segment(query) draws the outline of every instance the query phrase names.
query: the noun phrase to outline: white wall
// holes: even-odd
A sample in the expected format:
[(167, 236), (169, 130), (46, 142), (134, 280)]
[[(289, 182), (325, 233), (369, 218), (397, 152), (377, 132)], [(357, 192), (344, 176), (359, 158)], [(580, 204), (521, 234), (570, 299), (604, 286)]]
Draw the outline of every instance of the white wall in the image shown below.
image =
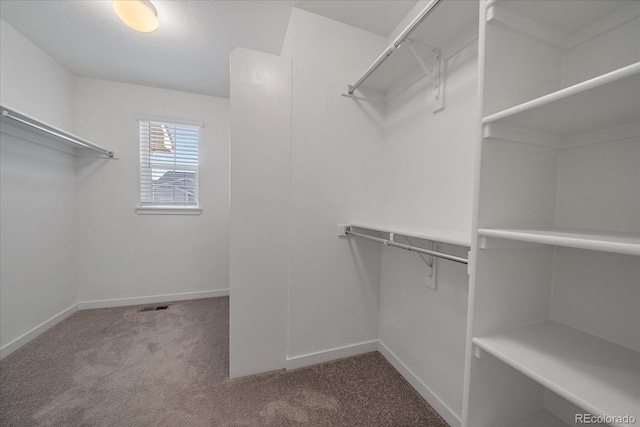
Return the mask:
[(289, 22), (281, 50), (280, 55), (281, 56), (291, 59), (293, 52), (292, 53), (293, 45), (293, 27), (292, 23), (294, 19), (292, 14), (290, 17)]
[(231, 152), (230, 287), (230, 377), (234, 378), (284, 368), (287, 345), (287, 300), (289, 260), (290, 163), (291, 141), (291, 59), (240, 48), (231, 53)]
[[(78, 135), (115, 151), (119, 159), (97, 162), (93, 159), (79, 159), (77, 163), (78, 223), (78, 277), (80, 302), (203, 292), (228, 288), (228, 236), (229, 100), (221, 98), (79, 77), (75, 83), (74, 110), (75, 130)], [(200, 134), (199, 197), (202, 215), (137, 215), (135, 209), (139, 204), (139, 178), (138, 115), (200, 121), (206, 123)]]
[(381, 125), (383, 111), (379, 105), (339, 96), (370, 64), (386, 45), (384, 38), (356, 28), (294, 8), (291, 20), (291, 45), (286, 51), (291, 53), (293, 61), (292, 108), (290, 281), (289, 298), (289, 330), (288, 357), (298, 366), (348, 354), (349, 349), (306, 357), (311, 354), (348, 346), (354, 352), (371, 350), (371, 342), (378, 338), (378, 318), (380, 247), (376, 243), (337, 238), (337, 224), (359, 221), (378, 221), (381, 208), (383, 129)]
[(73, 75), (2, 19), (0, 19), (0, 49), (1, 53), (0, 68), (0, 102), (4, 105), (11, 107), (62, 129), (70, 130), (72, 126), (72, 101)]
[[(442, 48), (444, 64), (444, 109), (433, 114), (432, 86), (424, 78), (386, 104), (386, 128), (384, 158), (384, 196), (383, 223), (402, 229), (416, 230), (471, 241), (472, 212), (477, 100), (477, 30), (471, 29)], [(385, 248), (382, 253), (380, 310), (380, 341), (412, 375), (418, 389), (451, 425), (459, 425), (462, 411), (463, 382), (468, 292), (467, 266), (444, 260), (437, 260), (436, 277), (437, 291), (427, 287), (428, 268), (417, 254)], [(445, 245), (440, 245), (439, 250), (467, 257), (468, 248)]]
[(4, 348), (8, 344), (53, 317), (76, 304), (75, 261), (76, 257), (75, 240), (75, 177), (73, 156), (9, 136), (2, 133), (0, 137), (0, 190), (2, 194), (0, 206), (0, 346)]
[[(2, 357), (34, 336), (26, 333), (76, 304), (75, 242), (76, 206), (74, 160), (70, 155), (4, 134), (0, 135), (0, 308), (0, 343)], [(0, 19), (0, 102), (57, 126), (68, 128), (71, 122), (71, 92), (73, 76), (5, 22)], [(9, 131), (9, 127), (2, 123), (2, 132)]]
[(472, 196), (473, 188), (473, 142), (476, 131), (476, 101), (477, 43), (473, 37), (460, 51), (450, 52), (450, 58), (445, 57), (444, 109), (433, 114), (432, 86), (424, 78), (386, 104), (385, 122), (386, 126), (384, 158), (384, 223), (404, 229), (421, 230), (426, 234), (449, 235), (453, 238), (470, 241), (471, 237)]
[[(294, 8), (287, 46), (282, 51), (293, 58), (292, 210), (291, 221), (288, 366), (295, 367), (369, 349), (368, 342), (379, 338), (386, 356), (390, 357), (452, 425), (461, 423), (468, 281), (466, 266), (438, 260), (438, 291), (425, 288), (426, 268), (418, 256), (356, 239), (335, 239), (337, 223), (372, 222), (425, 231), (450, 232), (453, 238), (470, 240), (473, 190), (477, 71), (477, 32), (473, 28), (443, 49), (446, 63), (445, 109), (434, 115), (430, 87), (423, 80), (387, 104), (340, 96), (387, 44), (387, 39)], [(468, 248), (444, 245), (440, 249), (466, 257)], [(367, 97), (380, 100), (379, 94), (362, 89)]]

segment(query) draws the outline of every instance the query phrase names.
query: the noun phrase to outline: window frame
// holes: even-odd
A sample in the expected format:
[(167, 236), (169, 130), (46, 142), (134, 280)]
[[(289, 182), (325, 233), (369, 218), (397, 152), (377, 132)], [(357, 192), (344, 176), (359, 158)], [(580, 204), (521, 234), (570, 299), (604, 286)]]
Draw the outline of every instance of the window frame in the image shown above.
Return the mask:
[[(203, 209), (200, 206), (200, 193), (201, 139), (202, 134), (201, 131), (204, 127), (204, 122), (182, 120), (160, 117), (138, 116), (138, 151), (139, 155), (138, 196), (139, 204), (135, 209), (137, 214), (150, 215), (199, 215)], [(195, 127), (196, 135), (196, 145), (197, 161), (195, 165), (191, 164), (176, 163), (175, 160), (172, 166), (174, 171), (178, 165), (181, 170), (191, 171), (195, 171), (195, 181), (196, 199), (195, 203), (171, 203), (155, 202), (144, 200), (143, 191), (145, 187), (150, 188), (152, 184), (143, 182), (143, 176), (148, 173), (150, 177), (154, 167), (163, 169), (166, 164), (151, 162), (151, 152), (147, 153), (147, 158), (143, 158), (143, 126), (146, 125), (149, 131), (152, 123), (181, 128), (179, 127), (188, 128), (191, 132)], [(148, 159), (148, 166), (144, 163)]]

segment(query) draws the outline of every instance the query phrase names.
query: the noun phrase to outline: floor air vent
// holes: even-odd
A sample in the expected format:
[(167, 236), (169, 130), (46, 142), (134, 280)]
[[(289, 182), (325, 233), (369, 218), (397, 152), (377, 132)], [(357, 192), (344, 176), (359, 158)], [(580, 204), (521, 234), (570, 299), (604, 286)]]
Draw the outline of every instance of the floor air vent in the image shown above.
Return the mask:
[(145, 312), (163, 310), (167, 310), (169, 307), (169, 305), (160, 305), (156, 306), (150, 306), (144, 307), (139, 309), (138, 312)]

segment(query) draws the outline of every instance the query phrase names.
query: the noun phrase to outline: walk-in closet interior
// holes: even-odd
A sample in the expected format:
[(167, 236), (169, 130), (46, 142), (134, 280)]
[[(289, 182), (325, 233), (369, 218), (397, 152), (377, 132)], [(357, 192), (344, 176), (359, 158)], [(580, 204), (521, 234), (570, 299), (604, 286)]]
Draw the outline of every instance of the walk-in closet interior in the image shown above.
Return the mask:
[[(32, 2), (0, 1), (1, 205), (0, 341), (1, 363), (0, 424), (17, 425), (12, 411), (29, 400), (8, 383), (18, 359), (42, 361), (35, 346), (78, 315), (106, 318), (119, 306), (129, 322), (141, 307), (166, 303), (155, 315), (157, 325), (184, 309), (176, 301), (215, 299), (223, 314), (223, 355), (221, 387), (242, 387), (243, 381), (276, 382), (273, 372), (302, 373), (344, 359), (359, 377), (331, 398), (311, 386), (291, 401), (277, 395), (256, 398), (256, 418), (189, 418), (188, 409), (173, 421), (190, 425), (377, 425), (362, 418), (339, 418), (341, 404), (375, 410), (361, 395), (375, 395), (400, 413), (410, 392), (435, 415), (428, 423), (419, 417), (388, 415), (379, 425), (443, 425), (473, 427), (631, 426), (640, 424), (640, 0), (206, 1), (131, 1), (154, 11), (161, 25), (148, 35), (125, 28), (113, 12), (111, 1)], [(378, 393), (357, 358), (374, 352), (408, 389), (394, 386)], [(33, 413), (32, 425), (55, 425), (67, 402), (63, 397)], [(156, 380), (168, 386), (198, 375), (213, 358), (199, 346), (204, 361)], [(208, 340), (175, 337), (180, 358), (195, 360), (190, 346)], [(155, 202), (155, 192), (166, 192), (171, 178), (172, 203)], [(146, 425), (152, 418), (133, 418), (121, 425)], [(163, 176), (155, 175), (152, 162), (162, 162)], [(173, 155), (173, 170), (161, 161)], [(193, 325), (212, 318), (196, 315)]]

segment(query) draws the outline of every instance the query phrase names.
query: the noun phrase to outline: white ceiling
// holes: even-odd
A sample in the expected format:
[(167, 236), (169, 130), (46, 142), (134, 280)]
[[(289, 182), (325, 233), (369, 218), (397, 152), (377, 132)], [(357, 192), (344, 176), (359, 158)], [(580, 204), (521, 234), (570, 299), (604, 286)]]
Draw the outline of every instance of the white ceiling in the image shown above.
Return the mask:
[(43, 0), (37, 1), (1, 0), (0, 5), (0, 16), (11, 25), (59, 62), (75, 75), (185, 91), (223, 97), (229, 97), (229, 53), (238, 46), (274, 54), (280, 53), (292, 10), (294, 6), (386, 36), (417, 2), (388, 0), (324, 1), (153, 1), (158, 11), (160, 27), (156, 32), (147, 34), (138, 33), (125, 26), (114, 13), (110, 1), (101, 0), (91, 1)]

